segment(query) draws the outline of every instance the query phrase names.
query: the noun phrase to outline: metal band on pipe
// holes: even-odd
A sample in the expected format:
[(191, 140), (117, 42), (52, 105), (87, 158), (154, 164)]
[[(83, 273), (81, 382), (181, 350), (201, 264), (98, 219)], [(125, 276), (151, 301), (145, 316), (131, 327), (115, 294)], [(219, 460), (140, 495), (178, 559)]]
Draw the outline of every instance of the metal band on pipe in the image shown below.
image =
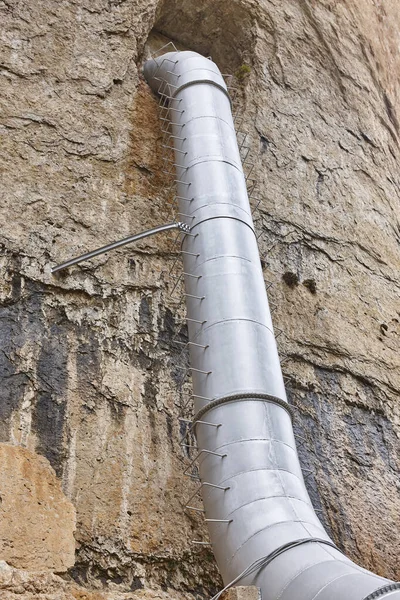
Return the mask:
[(394, 583), (386, 585), (378, 589), (363, 599), (364, 600), (374, 600), (381, 597), (386, 594), (395, 591), (400, 590), (400, 582), (396, 583)]
[(212, 80), (207, 79), (201, 80), (203, 79), (198, 79), (187, 82), (176, 89), (172, 95), (173, 98), (181, 91), (184, 89), (193, 85), (202, 84), (207, 84), (212, 85), (216, 87), (222, 91), (227, 97), (230, 103), (231, 109), (232, 107), (232, 101), (228, 92), (225, 88)]
[(250, 393), (246, 394), (239, 394), (217, 399), (211, 402), (201, 409), (193, 418), (193, 424), (195, 425), (197, 421), (201, 419), (209, 410), (227, 403), (243, 401), (260, 401), (273, 403), (285, 409), (293, 421), (294, 417), (294, 412), (291, 406), (283, 400), (275, 396), (264, 394)]
[(211, 600), (218, 600), (223, 593), (238, 583), (243, 579), (256, 572), (260, 571), (264, 568), (270, 565), (273, 560), (287, 551), (302, 545), (309, 543), (319, 543), (330, 546), (339, 551), (339, 550), (335, 544), (329, 540), (325, 540), (320, 538), (306, 538), (302, 539), (296, 540), (287, 543), (279, 547), (268, 555), (257, 560), (246, 568), (245, 570), (213, 597)]

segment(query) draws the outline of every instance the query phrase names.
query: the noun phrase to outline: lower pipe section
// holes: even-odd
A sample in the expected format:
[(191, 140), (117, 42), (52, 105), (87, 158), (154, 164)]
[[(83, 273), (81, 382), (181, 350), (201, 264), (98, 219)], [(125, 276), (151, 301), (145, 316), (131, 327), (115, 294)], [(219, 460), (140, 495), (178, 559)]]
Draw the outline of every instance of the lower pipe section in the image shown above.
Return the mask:
[(379, 597), (400, 600), (398, 585), (358, 567), (335, 547), (316, 515), (307, 492), (297, 454), (268, 302), (227, 89), (219, 70), (213, 62), (193, 52), (172, 52), (146, 62), (144, 71), (147, 81), (161, 97), (163, 123), (168, 125), (166, 145), (175, 147), (175, 158), (178, 210), (187, 217), (191, 233), (182, 237), (185, 291), (187, 307), (191, 369), (196, 412), (195, 429), (199, 451), (199, 470), (205, 514), (216, 559), (225, 583), (254, 584), (261, 588), (263, 600), (371, 600)]
[(339, 600), (363, 600), (380, 588), (385, 596), (400, 599), (400, 590), (398, 586), (359, 567), (342, 554), (330, 540), (312, 507), (304, 482), (296, 451), (290, 412), (279, 403), (261, 398), (236, 398), (202, 411), (197, 417), (221, 426), (217, 428), (197, 424), (196, 429), (198, 447), (224, 454), (224, 459), (210, 454), (202, 455), (199, 466), (201, 479), (224, 488), (202, 487), (202, 495), (206, 515), (228, 522), (209, 525), (215, 556), (226, 583), (230, 582), (246, 569), (261, 559), (265, 559), (255, 571), (239, 580), (240, 585), (255, 585), (261, 588), (263, 600)]

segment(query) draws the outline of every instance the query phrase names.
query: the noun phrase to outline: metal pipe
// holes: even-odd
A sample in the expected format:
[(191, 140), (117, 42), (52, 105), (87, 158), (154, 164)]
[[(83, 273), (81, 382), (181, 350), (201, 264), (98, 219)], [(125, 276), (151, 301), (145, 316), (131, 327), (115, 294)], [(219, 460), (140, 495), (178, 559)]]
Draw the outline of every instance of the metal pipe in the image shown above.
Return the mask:
[(86, 253), (51, 268), (51, 273), (55, 273), (69, 267), (110, 251), (128, 244), (162, 232), (174, 229), (179, 229), (185, 232), (190, 231), (185, 224), (178, 222), (174, 222), (161, 226), (136, 234), (132, 235), (120, 240), (111, 243), (102, 247)]
[[(244, 176), (226, 85), (215, 63), (193, 52), (173, 52), (145, 62), (144, 75), (156, 94), (162, 81), (172, 98), (180, 100), (181, 111), (169, 111), (171, 134), (178, 136), (185, 130), (185, 151), (181, 150), (179, 140), (174, 138), (176, 160), (186, 168), (176, 181), (179, 210), (187, 214), (186, 193), (190, 186), (190, 215), (196, 217), (189, 236), (183, 240), (184, 256), (185, 286), (194, 400), (197, 415), (190, 430), (195, 428), (199, 455), (200, 489), (214, 553), (225, 584), (256, 585), (261, 588), (263, 600), (362, 600), (373, 598), (379, 588), (379, 597), (400, 600), (400, 590), (396, 585), (359, 567), (343, 555), (332, 543), (313, 509), (304, 482), (297, 454), (291, 420), (291, 410), (287, 402)], [(205, 415), (209, 424), (224, 425), (219, 427), (195, 427)], [(169, 61), (174, 62), (174, 75), (168, 72)], [(213, 453), (226, 454), (223, 460)], [(200, 303), (194, 297), (205, 297)]]

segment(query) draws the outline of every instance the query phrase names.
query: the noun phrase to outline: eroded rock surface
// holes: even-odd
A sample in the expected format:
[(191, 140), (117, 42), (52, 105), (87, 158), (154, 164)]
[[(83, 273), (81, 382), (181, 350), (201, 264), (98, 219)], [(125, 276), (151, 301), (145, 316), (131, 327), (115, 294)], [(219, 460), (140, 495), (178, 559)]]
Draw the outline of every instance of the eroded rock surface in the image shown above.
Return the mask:
[(200, 517), (184, 512), (184, 502), (197, 488), (183, 474), (189, 454), (179, 443), (185, 425), (177, 420), (190, 392), (190, 383), (181, 379), (188, 361), (180, 343), (186, 335), (178, 289), (169, 274), (177, 255), (169, 237), (152, 238), (53, 277), (49, 266), (108, 242), (171, 220), (170, 178), (163, 171), (157, 103), (140, 74), (142, 60), (172, 37), (178, 45), (209, 54), (223, 69), (237, 74), (237, 100), (255, 168), (252, 174), (258, 181), (260, 247), (266, 279), (276, 282), (270, 291), (276, 327), (285, 332), (278, 338), (291, 400), (299, 409), (295, 425), (310, 492), (336, 542), (358, 563), (399, 580), (399, 542), (400, 320), (398, 270), (400, 262), (399, 185), (399, 8), (393, 1), (268, 0), (186, 0), (182, 2), (81, 0), (64, 2), (7, 0), (0, 3), (2, 31), (0, 131), (2, 138), (0, 333), (1, 355), (0, 440), (33, 450), (49, 460), (77, 512), (76, 558), (68, 574), (85, 587), (106, 593), (135, 594), (142, 588), (167, 589), (207, 597), (221, 586), (211, 554), (192, 545), (191, 540), (207, 538)]
[(77, 585), (73, 582), (69, 582), (50, 572), (20, 570), (12, 568), (4, 561), (0, 561), (0, 593), (2, 600), (169, 600), (173, 598), (177, 600), (193, 600), (194, 596), (190, 594), (183, 595), (179, 593), (164, 591), (140, 590), (135, 592), (123, 593), (116, 591), (101, 592), (87, 589)]
[(67, 571), (75, 563), (75, 509), (62, 492), (60, 482), (46, 459), (22, 447), (0, 443), (0, 558), (6, 560), (15, 567), (24, 567), (35, 570)]

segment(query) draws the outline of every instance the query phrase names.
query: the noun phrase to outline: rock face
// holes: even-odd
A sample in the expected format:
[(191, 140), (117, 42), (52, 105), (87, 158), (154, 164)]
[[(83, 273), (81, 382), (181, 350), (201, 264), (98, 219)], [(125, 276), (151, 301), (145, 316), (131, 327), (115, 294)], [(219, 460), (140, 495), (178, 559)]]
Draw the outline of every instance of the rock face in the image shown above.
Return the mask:
[[(188, 357), (178, 342), (185, 341), (184, 311), (170, 271), (180, 273), (171, 237), (161, 236), (104, 256), (53, 277), (49, 266), (108, 242), (171, 220), (171, 181), (161, 159), (162, 134), (155, 99), (141, 76), (141, 65), (151, 52), (169, 41), (212, 56), (222, 70), (236, 73), (240, 130), (246, 132), (260, 200), (257, 222), (265, 279), (275, 282), (270, 292), (276, 326), (285, 332), (278, 338), (291, 401), (298, 409), (296, 432), (310, 493), (336, 543), (361, 564), (391, 578), (399, 579), (400, 336), (399, 291), (399, 54), (400, 9), (394, 1), (334, 0), (219, 0), (158, 2), (154, 0), (67, 0), (63, 2), (6, 0), (0, 3), (2, 33), (0, 130), (2, 137), (0, 332), (1, 353), (0, 441), (47, 458), (76, 510), (76, 556), (67, 575), (85, 587), (115, 597), (144, 597), (149, 587), (176, 598), (182, 593), (208, 597), (221, 586), (211, 553), (190, 543), (207, 537), (201, 519), (184, 511), (184, 502), (197, 488), (183, 473), (190, 453), (178, 443), (186, 427), (177, 418), (190, 393), (190, 382), (182, 379)], [(40, 567), (20, 550), (33, 540), (15, 536), (12, 540), (19, 567), (60, 571), (71, 564), (70, 553), (61, 560), (63, 541), (53, 554), (44, 547)], [(1, 476), (6, 490), (21, 482), (14, 472)], [(25, 598), (52, 598), (43, 591), (24, 590)], [(71, 518), (71, 506), (66, 501), (63, 521)]]
[(75, 561), (75, 542), (74, 538), (75, 522), (75, 509), (62, 492), (60, 483), (46, 459), (19, 446), (0, 444), (0, 557), (16, 567), (23, 567), (34, 570), (49, 569), (60, 572), (72, 567)]
[[(169, 600), (170, 596), (164, 591), (141, 590), (127, 593), (90, 591), (77, 585), (72, 582), (68, 582), (53, 573), (38, 571), (17, 570), (11, 567), (4, 561), (0, 561), (0, 592), (2, 600), (48, 600)], [(192, 595), (184, 595), (178, 593), (174, 595), (175, 600), (194, 599)]]
[(261, 600), (260, 589), (256, 587), (252, 586), (237, 586), (229, 589), (221, 596), (221, 600)]

